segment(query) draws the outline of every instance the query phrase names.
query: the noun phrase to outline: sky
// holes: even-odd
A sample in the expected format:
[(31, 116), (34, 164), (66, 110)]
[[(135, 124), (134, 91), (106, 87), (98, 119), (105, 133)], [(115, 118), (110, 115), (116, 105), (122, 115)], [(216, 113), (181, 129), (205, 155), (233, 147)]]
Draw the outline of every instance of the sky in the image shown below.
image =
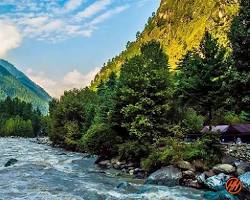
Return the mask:
[(41, 86), (53, 97), (58, 97), (63, 94), (63, 91), (74, 88), (81, 88), (87, 86), (104, 63), (118, 54), (124, 49), (127, 42), (135, 40), (136, 31), (142, 31), (148, 18), (159, 6), (160, 0), (0, 0), (0, 58), (6, 59), (31, 78), (35, 82)]

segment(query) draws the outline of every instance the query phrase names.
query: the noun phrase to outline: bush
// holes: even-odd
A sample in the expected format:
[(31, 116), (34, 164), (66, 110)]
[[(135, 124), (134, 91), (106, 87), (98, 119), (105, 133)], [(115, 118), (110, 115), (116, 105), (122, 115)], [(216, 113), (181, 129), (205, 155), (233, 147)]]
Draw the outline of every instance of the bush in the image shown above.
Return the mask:
[(241, 123), (244, 121), (242, 120), (241, 120), (240, 116), (233, 112), (226, 112), (224, 117), (225, 123), (230, 124), (236, 124)]
[(173, 157), (173, 153), (175, 153), (170, 149), (167, 148), (163, 150), (157, 149), (153, 150), (147, 158), (142, 160), (141, 163), (141, 165), (142, 169), (146, 171), (151, 173), (152, 172), (162, 167), (162, 166), (166, 166), (171, 164), (171, 161)]
[(187, 109), (184, 115), (184, 118), (182, 122), (184, 126), (188, 131), (190, 133), (196, 133), (200, 132), (200, 131), (202, 128), (204, 123), (205, 117), (201, 116), (203, 115), (198, 115), (196, 111), (194, 109), (190, 108), (188, 109)]
[(124, 160), (134, 162), (140, 162), (141, 159), (147, 157), (149, 154), (149, 145), (145, 144), (147, 145), (141, 143), (137, 141), (131, 141), (118, 145), (119, 149), (118, 153), (119, 153), (120, 160)]
[(141, 165), (142, 169), (146, 171), (151, 173), (152, 172), (158, 169), (162, 166), (162, 164), (160, 160), (161, 154), (161, 152), (157, 150), (154, 150), (147, 158), (142, 160), (141, 163)]
[(205, 148), (204, 150), (203, 145), (201, 141), (199, 140), (196, 141), (192, 143), (189, 143), (185, 144), (184, 152), (183, 153), (183, 157), (182, 159), (187, 161), (191, 161), (197, 159), (201, 159), (206, 155)]
[(92, 125), (85, 135), (84, 134), (81, 140), (81, 146), (83, 146), (84, 150), (90, 153), (98, 155), (107, 158), (109, 158), (117, 154), (118, 150), (118, 149), (117, 145), (122, 142), (121, 139), (108, 125), (102, 123), (100, 124), (96, 124)]
[(163, 166), (168, 166), (166, 165), (174, 164), (181, 160), (191, 161), (198, 159), (204, 160), (204, 164), (210, 167), (220, 162), (221, 158), (221, 151), (219, 145), (217, 145), (219, 142), (219, 135), (214, 133), (207, 133), (209, 134), (204, 134), (202, 138), (194, 142), (188, 143), (182, 141), (173, 137), (166, 138), (162, 138), (158, 139), (154, 145), (156, 147), (151, 152), (148, 157), (142, 160), (141, 165), (144, 170), (150, 172), (154, 171), (158, 169)]

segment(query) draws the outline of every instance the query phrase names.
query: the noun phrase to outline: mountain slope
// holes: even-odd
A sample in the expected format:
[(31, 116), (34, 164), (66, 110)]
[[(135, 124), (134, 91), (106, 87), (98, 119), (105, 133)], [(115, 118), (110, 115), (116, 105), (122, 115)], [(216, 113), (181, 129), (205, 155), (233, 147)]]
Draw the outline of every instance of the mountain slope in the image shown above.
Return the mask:
[(122, 64), (126, 59), (130, 58), (139, 53), (139, 51), (141, 44), (153, 39), (159, 41), (168, 55), (170, 64), (173, 70), (175, 68), (178, 62), (189, 50), (198, 47), (203, 37), (206, 30), (207, 30), (214, 36), (219, 39), (220, 44), (229, 48), (228, 32), (230, 29), (232, 20), (239, 10), (239, 4), (238, 0), (206, 0), (208, 1), (200, 0), (161, 0), (160, 6), (157, 12), (150, 17), (142, 33), (138, 34), (135, 42), (128, 42), (127, 47), (122, 53), (105, 64), (101, 70), (96, 76), (91, 86), (94, 90), (101, 80), (106, 80), (112, 71), (118, 73)]
[(8, 62), (4, 60), (0, 59), (0, 100), (4, 99), (8, 96), (13, 97), (11, 98), (17, 97), (22, 100), (26, 102), (32, 103), (34, 107), (38, 107), (45, 115), (48, 111), (48, 103), (51, 99), (51, 98), (41, 87), (37, 85), (33, 82), (23, 73), (18, 70), (13, 65)]

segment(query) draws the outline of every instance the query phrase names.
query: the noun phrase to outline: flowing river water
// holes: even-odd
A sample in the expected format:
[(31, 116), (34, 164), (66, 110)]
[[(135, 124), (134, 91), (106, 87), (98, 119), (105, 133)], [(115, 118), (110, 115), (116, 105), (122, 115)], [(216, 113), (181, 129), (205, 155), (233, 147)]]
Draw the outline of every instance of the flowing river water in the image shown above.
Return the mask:
[[(67, 152), (61, 149), (53, 148), (49, 146), (37, 143), (32, 139), (0, 138), (0, 200), (141, 200), (189, 200), (202, 199), (203, 192), (198, 190), (182, 187), (171, 187), (148, 185), (144, 185), (142, 181), (138, 181), (120, 176), (114, 176), (115, 172), (111, 170), (105, 171), (94, 165), (95, 157), (89, 158), (80, 153)], [(18, 159), (17, 163), (8, 167), (4, 167), (5, 163), (11, 158)]]

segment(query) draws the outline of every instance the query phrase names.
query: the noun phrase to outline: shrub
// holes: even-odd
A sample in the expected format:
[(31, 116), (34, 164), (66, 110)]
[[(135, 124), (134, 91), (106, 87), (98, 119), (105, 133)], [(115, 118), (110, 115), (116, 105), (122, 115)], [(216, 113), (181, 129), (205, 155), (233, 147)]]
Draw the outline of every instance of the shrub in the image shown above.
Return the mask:
[(141, 158), (144, 158), (148, 156), (150, 150), (149, 149), (149, 145), (145, 144), (147, 145), (141, 143), (137, 141), (130, 141), (119, 145), (119, 154), (120, 160), (124, 160), (134, 162), (140, 162)]
[(189, 161), (196, 159), (201, 159), (206, 155), (205, 148), (204, 150), (203, 145), (201, 141), (199, 140), (196, 141), (192, 143), (186, 143), (185, 146), (183, 154), (183, 158), (181, 159)]
[(142, 160), (141, 164), (142, 168), (146, 171), (151, 172), (158, 169), (163, 166), (166, 166), (170, 164), (174, 164), (179, 161), (182, 160), (190, 161), (198, 159), (204, 160), (204, 164), (209, 167), (214, 165), (220, 162), (221, 158), (221, 151), (219, 145), (218, 146), (219, 140), (219, 135), (214, 133), (207, 133), (209, 134), (204, 134), (202, 138), (194, 142), (188, 143), (182, 141), (173, 137), (163, 138), (159, 138), (154, 145), (155, 147), (151, 152), (148, 157)]
[(154, 150), (147, 158), (142, 160), (141, 163), (141, 165), (142, 169), (148, 172), (152, 172), (160, 168), (162, 165), (161, 160), (160, 162), (161, 152), (158, 150)]
[(226, 112), (224, 117), (225, 123), (230, 124), (237, 124), (243, 122), (243, 120), (241, 120), (240, 116), (233, 112)]
[(81, 140), (81, 146), (83, 146), (84, 150), (90, 153), (109, 158), (116, 154), (118, 150), (117, 144), (122, 143), (121, 138), (107, 125), (102, 123), (100, 124), (96, 124), (92, 125), (85, 135), (84, 134)]
[(190, 108), (188, 108), (185, 113), (184, 116), (184, 118), (182, 122), (184, 126), (188, 131), (188, 132), (192, 133), (196, 133), (201, 131), (200, 130), (202, 129), (204, 123), (205, 117), (201, 116), (203, 115), (198, 115), (196, 111), (194, 109)]

